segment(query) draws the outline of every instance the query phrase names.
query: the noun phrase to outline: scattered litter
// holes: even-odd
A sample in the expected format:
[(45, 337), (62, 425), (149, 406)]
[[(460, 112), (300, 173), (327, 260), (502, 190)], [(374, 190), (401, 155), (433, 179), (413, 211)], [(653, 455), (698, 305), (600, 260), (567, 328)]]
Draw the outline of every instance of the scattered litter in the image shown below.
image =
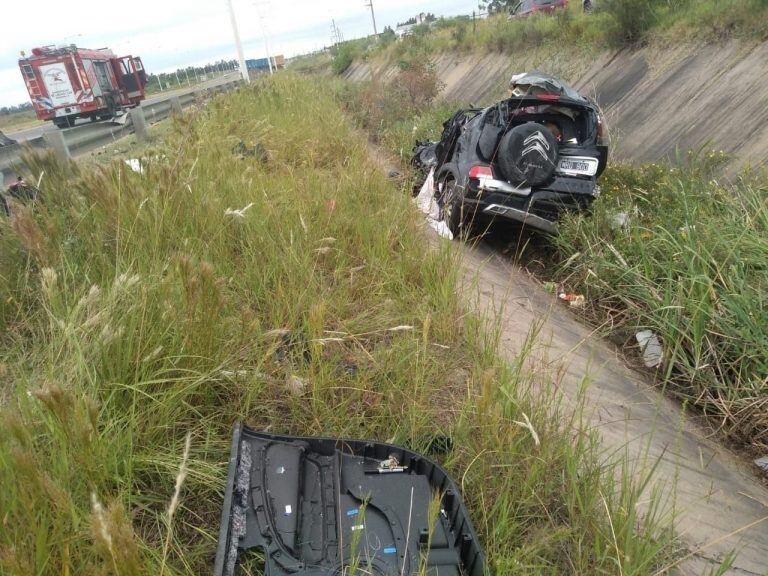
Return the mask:
[(566, 293), (560, 293), (558, 296), (559, 299), (563, 301), (568, 302), (570, 307), (580, 309), (585, 307), (586, 301), (585, 296), (580, 294)]
[(401, 173), (399, 171), (395, 170), (390, 170), (388, 173), (388, 178), (392, 179), (396, 179), (400, 177), (401, 175)]
[(397, 551), (396, 547), (392, 546), (388, 547), (385, 547), (382, 552), (387, 555), (392, 555), (397, 553)]
[(124, 161), (126, 165), (127, 165), (135, 172), (144, 175), (144, 168), (140, 159), (135, 158), (125, 159)]
[(362, 525), (355, 525), (351, 527), (352, 532), (353, 531), (357, 531), (362, 530), (366, 527), (365, 526), (361, 524)]
[(629, 214), (626, 212), (616, 212), (611, 217), (611, 229), (617, 230), (625, 227), (629, 220)]
[(238, 218), (245, 218), (245, 212), (253, 206), (253, 202), (241, 209), (235, 209), (227, 208), (225, 211), (225, 216), (232, 216)]
[(546, 292), (554, 294), (557, 290), (557, 284), (553, 282), (548, 281), (543, 284), (543, 287)]
[(663, 357), (663, 349), (657, 336), (651, 330), (646, 330), (636, 333), (636, 339), (641, 349), (645, 366), (649, 368), (653, 368), (657, 367), (661, 364)]
[(348, 517), (353, 517), (358, 515), (360, 511), (359, 508), (355, 508), (351, 509), (348, 509), (346, 513)]
[(764, 456), (764, 457), (755, 460), (754, 463), (764, 471), (768, 473), (768, 456)]
[(286, 385), (290, 393), (298, 396), (303, 394), (307, 386), (305, 381), (301, 378), (297, 376), (293, 375), (289, 375), (286, 380)]
[(451, 240), (454, 238), (453, 234), (445, 222), (441, 220), (437, 222), (431, 220), (427, 222), (438, 234), (441, 237)]
[(290, 505), (286, 505), (285, 508), (285, 516), (290, 516), (292, 513), (292, 506)]

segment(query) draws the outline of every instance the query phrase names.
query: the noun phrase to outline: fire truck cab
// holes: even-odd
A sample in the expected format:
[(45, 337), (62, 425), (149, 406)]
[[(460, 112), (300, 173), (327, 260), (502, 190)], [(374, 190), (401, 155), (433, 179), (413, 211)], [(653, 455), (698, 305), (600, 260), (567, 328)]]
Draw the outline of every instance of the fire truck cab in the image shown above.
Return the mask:
[(88, 50), (71, 45), (60, 47), (48, 46), (33, 49), (29, 57), (23, 53), (19, 61), (19, 66), (38, 119), (52, 121), (60, 128), (72, 126), (78, 118), (103, 119), (115, 116), (117, 111), (137, 106), (145, 97), (147, 76), (140, 58), (131, 56), (117, 57), (110, 49)]

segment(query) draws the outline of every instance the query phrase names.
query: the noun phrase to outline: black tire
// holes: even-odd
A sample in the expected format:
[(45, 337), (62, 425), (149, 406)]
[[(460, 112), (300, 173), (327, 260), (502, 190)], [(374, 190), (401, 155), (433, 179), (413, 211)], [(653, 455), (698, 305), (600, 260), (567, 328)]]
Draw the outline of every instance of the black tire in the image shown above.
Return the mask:
[(557, 165), (559, 155), (557, 141), (551, 131), (536, 122), (529, 122), (513, 128), (505, 134), (500, 141), (497, 159), (497, 163), (504, 177), (513, 184), (523, 186), (539, 186), (549, 181)]
[(442, 218), (452, 233), (454, 237), (463, 239), (467, 237), (471, 229), (472, 219), (474, 215), (474, 210), (470, 210), (470, 206), (464, 202), (464, 197), (455, 180), (451, 174), (443, 180), (442, 191), (439, 200)]

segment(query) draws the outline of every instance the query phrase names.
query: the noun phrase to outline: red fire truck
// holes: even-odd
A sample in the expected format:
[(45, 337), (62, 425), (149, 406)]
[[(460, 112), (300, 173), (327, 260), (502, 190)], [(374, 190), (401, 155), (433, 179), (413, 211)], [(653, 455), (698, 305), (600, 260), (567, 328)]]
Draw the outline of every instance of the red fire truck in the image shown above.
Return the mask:
[(94, 120), (113, 117), (118, 110), (136, 106), (144, 99), (147, 76), (140, 58), (131, 56), (117, 57), (110, 49), (89, 50), (70, 45), (61, 47), (48, 46), (33, 49), (31, 55), (27, 56), (22, 52), (19, 65), (38, 119), (51, 120), (60, 128), (72, 126), (78, 117)]

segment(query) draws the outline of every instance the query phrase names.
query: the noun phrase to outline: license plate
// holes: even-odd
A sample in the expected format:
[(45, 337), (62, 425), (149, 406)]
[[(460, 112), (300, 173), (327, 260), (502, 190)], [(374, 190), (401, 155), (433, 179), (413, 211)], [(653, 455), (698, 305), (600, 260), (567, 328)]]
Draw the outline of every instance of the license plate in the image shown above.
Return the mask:
[(559, 171), (565, 174), (594, 176), (597, 172), (598, 162), (596, 158), (561, 158), (558, 164), (558, 171)]

